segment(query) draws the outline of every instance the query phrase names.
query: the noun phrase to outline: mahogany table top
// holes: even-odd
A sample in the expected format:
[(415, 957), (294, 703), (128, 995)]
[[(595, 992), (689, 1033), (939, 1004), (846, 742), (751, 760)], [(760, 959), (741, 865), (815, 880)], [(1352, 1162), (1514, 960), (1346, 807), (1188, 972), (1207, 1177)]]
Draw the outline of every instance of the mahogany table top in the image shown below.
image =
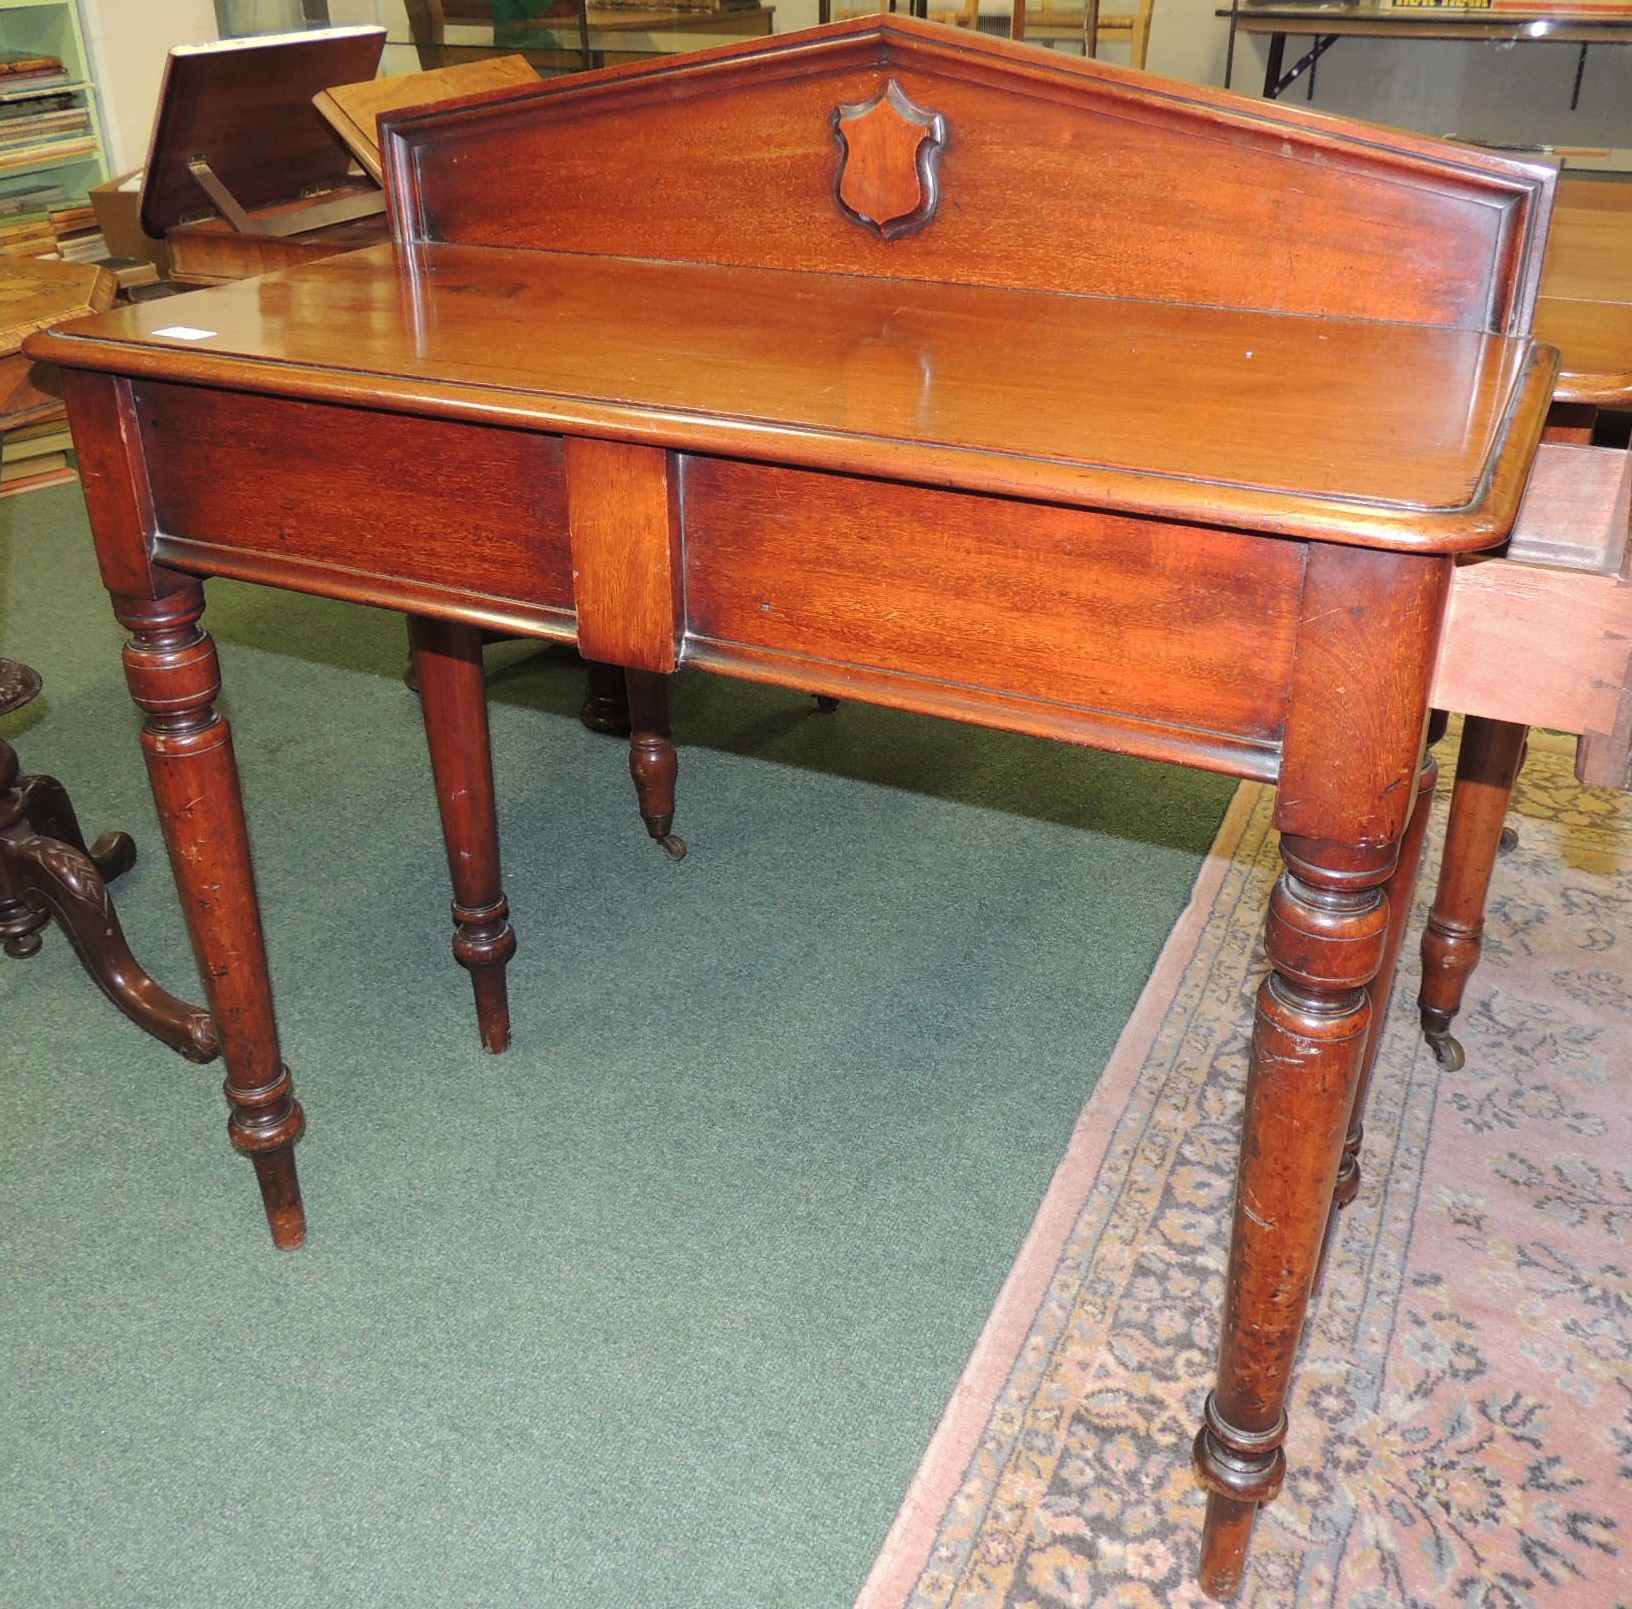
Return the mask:
[(170, 301), (134, 305), (55, 337), (51, 357), (76, 367), (231, 384), (252, 363), (255, 390), (560, 430), (1016, 495), (1344, 540), (1364, 545), (1449, 551), (1489, 544), (1489, 520), (1517, 489), (1483, 484), (1504, 438), (1550, 391), (1550, 354), (1525, 340), (1459, 330), (953, 285), (906, 287), (883, 279), (609, 258), (493, 247), (379, 247)]

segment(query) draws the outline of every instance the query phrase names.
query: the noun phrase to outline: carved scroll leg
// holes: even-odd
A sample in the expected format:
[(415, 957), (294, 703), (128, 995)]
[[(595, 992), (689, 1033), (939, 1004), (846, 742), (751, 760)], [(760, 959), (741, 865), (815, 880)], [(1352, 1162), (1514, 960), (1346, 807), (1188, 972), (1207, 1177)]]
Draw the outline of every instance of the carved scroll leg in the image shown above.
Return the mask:
[(83, 966), (113, 1004), (138, 1026), (191, 1061), (208, 1064), (220, 1051), (209, 1014), (167, 992), (138, 964), (130, 950), (104, 880), (89, 854), (64, 841), (29, 835), (20, 842), (0, 842), (0, 855), (9, 860), (10, 881), (32, 906), (49, 910), (67, 935)]
[(1449, 1031), (1480, 955), (1485, 903), (1513, 789), (1524, 760), (1527, 727), (1470, 716), (1464, 724), (1439, 882), (1422, 941), (1422, 979), (1418, 1003), (1424, 1036), (1442, 1064), (1454, 1070), (1462, 1065), (1463, 1049)]
[(1426, 752), (1419, 776), (1416, 802), (1403, 837), (1395, 871), (1383, 888), (1390, 919), (1380, 970), (1371, 988), (1372, 1022), (1358, 1087), (1354, 1100), (1333, 1199), (1334, 1210), (1348, 1205), (1358, 1193), (1361, 1173), (1359, 1155), (1363, 1141), (1365, 1109), (1372, 1076), (1384, 1034), (1405, 937), (1410, 921), (1439, 771), (1436, 756)]
[(118, 831), (105, 832), (87, 846), (67, 792), (56, 779), (41, 774), (23, 777), (20, 784), (24, 818), (39, 836), (64, 841), (90, 857), (104, 881), (111, 882), (134, 867), (137, 857), (136, 845), (128, 834)]
[(671, 859), (682, 860), (688, 850), (684, 839), (672, 833), (678, 768), (677, 754), (670, 735), (668, 676), (658, 673), (630, 669), (626, 673), (631, 715), (630, 769), (636, 788), (640, 814), (650, 835)]
[(631, 732), (630, 702), (623, 667), (585, 659), (586, 695), (579, 712), (581, 724), (587, 729), (600, 735), (627, 737)]
[(1272, 896), (1267, 946), (1274, 969), (1259, 992), (1250, 1064), (1218, 1374), (1194, 1448), (1195, 1467), (1209, 1492), (1200, 1569), (1201, 1588), (1214, 1598), (1231, 1599), (1239, 1591), (1257, 1506), (1278, 1494), (1284, 1474), (1285, 1411), (1293, 1365), (1314, 1283), (1371, 1017), (1366, 987), (1381, 963), (1388, 922), (1387, 903), (1380, 887), (1355, 889), (1351, 880), (1324, 874), (1316, 858), (1319, 846), (1282, 844), (1288, 867)]
[(133, 634), (124, 651), (132, 697), (147, 714), (142, 740), (149, 774), (227, 1072), (230, 1139), (254, 1164), (274, 1242), (283, 1249), (302, 1245), (307, 1231), (293, 1154), (305, 1120), (281, 1057), (237, 771), (228, 725), (212, 707), (221, 683), (214, 644), (198, 623), (205, 605), (201, 586), (192, 583), (159, 600), (115, 596), (115, 614)]
[(495, 1054), (509, 1047), (510, 1027), (505, 969), (517, 946), (501, 884), (497, 822), (480, 632), (475, 627), (411, 616), (409, 629), (453, 889), (454, 955), (472, 977), (482, 1048)]

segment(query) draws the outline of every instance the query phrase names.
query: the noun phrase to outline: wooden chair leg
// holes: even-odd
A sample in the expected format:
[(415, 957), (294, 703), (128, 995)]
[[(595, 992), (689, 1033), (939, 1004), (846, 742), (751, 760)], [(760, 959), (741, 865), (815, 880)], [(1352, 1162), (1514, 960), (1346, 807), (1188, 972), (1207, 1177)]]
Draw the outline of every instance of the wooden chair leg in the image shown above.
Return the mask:
[(505, 970), (516, 943), (501, 885), (496, 806), (492, 773), (481, 634), (476, 627), (415, 616), (409, 619), (410, 638), (454, 894), (454, 955), (471, 975), (483, 1049), (497, 1054), (511, 1041)]
[(1439, 882), (1422, 941), (1422, 978), (1418, 1002), (1423, 1034), (1441, 1064), (1453, 1070), (1462, 1067), (1464, 1052), (1449, 1031), (1481, 953), (1485, 906), (1496, 855), (1500, 847), (1512, 792), (1524, 759), (1528, 728), (1511, 723), (1469, 716), (1464, 723)]
[(293, 1153), (305, 1121), (280, 1050), (230, 727), (214, 708), (221, 680), (214, 644), (198, 624), (204, 609), (203, 590), (194, 582), (158, 600), (114, 595), (115, 616), (133, 633), (123, 655), (133, 700), (147, 713), (142, 740), (147, 767), (227, 1074), (230, 1138), (254, 1165), (272, 1237), (280, 1249), (300, 1246), (307, 1232)]
[(625, 671), (631, 717), (630, 767), (636, 790), (640, 814), (649, 834), (672, 860), (683, 859), (687, 851), (686, 842), (672, 832), (678, 767), (676, 751), (670, 735), (668, 677), (660, 673), (632, 670)]

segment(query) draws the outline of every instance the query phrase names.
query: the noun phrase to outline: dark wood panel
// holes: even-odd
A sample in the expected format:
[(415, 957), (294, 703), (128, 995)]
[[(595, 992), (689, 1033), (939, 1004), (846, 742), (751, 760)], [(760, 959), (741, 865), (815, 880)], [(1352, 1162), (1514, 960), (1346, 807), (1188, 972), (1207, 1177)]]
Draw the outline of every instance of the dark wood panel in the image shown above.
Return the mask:
[(136, 388), (136, 406), (152, 476), (153, 504), (160, 533), (258, 557), (259, 579), (277, 580), (279, 560), (292, 562), (288, 584), (303, 586), (302, 572), (314, 563), (355, 577), (352, 596), (370, 597), (370, 575), (566, 610), (572, 607), (570, 550), (565, 515), (562, 438), (263, 397), (224, 398), (193, 387), (146, 382)]
[(684, 466), (688, 630), (694, 638), (908, 675), (925, 681), (1221, 733), (1272, 742), (1283, 727), (1305, 548), (1297, 542), (697, 457)]
[[(388, 117), (386, 147), (400, 145), (395, 183), (407, 227), (429, 239), (1020, 287), (1476, 328), (1516, 329), (1527, 315), (1534, 282), (1526, 256), (1545, 220), (1546, 176), (1418, 137), (1325, 119), (1014, 46), (1011, 61), (944, 28), (914, 35), (911, 23), (889, 17), (818, 35), (784, 35), (780, 55), (715, 53), (620, 84), (563, 81), (518, 91), (498, 106)], [(831, 121), (836, 107), (875, 98), (893, 78), (918, 107), (946, 118), (939, 214), (921, 233), (887, 241), (845, 217), (835, 198), (839, 152)]]

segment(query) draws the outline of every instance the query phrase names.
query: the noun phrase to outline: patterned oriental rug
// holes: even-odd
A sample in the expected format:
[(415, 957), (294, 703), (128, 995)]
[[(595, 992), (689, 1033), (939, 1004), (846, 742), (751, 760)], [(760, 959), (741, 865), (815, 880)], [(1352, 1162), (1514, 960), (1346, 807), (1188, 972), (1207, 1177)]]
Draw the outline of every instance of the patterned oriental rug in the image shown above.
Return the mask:
[[(1416, 1032), (1414, 940), (1410, 941), (1368, 1114), (1362, 1195), (1345, 1213), (1297, 1376), (1285, 1493), (1260, 1514), (1241, 1603), (1247, 1609), (1632, 1609), (1632, 798), (1577, 787), (1564, 740), (1537, 738), (1516, 805), (1520, 845), (1500, 859), (1488, 914), (1486, 952), (1458, 1024), (1466, 1070), (1442, 1072)], [(1244, 784), (1181, 921), (1095, 1094), (856, 1609), (1191, 1609), (1206, 1602), (1192, 1581), (1204, 1498), (1189, 1470), (1189, 1448), (1213, 1368), (1250, 1000), (1262, 975), (1260, 919), (1278, 864), (1269, 789)], [(1437, 871), (1431, 854), (1419, 908)]]

